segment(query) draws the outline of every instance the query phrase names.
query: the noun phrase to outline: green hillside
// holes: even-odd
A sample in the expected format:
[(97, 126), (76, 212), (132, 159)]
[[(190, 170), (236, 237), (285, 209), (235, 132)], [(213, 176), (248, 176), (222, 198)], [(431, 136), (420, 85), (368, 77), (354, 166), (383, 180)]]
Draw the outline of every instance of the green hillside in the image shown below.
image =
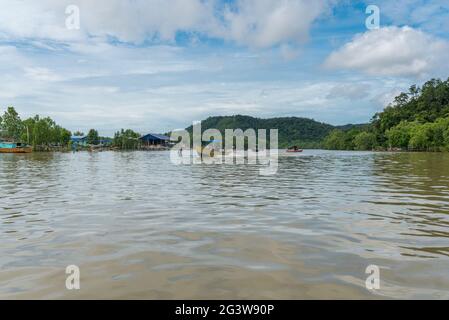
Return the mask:
[[(321, 142), (335, 127), (331, 125), (315, 121), (311, 119), (295, 117), (284, 117), (264, 119), (241, 115), (235, 115), (233, 116), (216, 116), (208, 118), (201, 123), (203, 131), (212, 128), (220, 130), (224, 136), (224, 129), (240, 129), (245, 130), (251, 128), (256, 130), (261, 129), (278, 129), (279, 137), (279, 147), (283, 148), (293, 145), (298, 145), (304, 148), (318, 148)], [(192, 133), (192, 125), (186, 129)]]
[(323, 146), (328, 149), (354, 150), (384, 150), (388, 149), (397, 150), (422, 151), (449, 151), (449, 80), (431, 79), (419, 87), (415, 85), (411, 86), (408, 92), (401, 93), (381, 112), (375, 114), (370, 124), (362, 127), (336, 128), (323, 140)]

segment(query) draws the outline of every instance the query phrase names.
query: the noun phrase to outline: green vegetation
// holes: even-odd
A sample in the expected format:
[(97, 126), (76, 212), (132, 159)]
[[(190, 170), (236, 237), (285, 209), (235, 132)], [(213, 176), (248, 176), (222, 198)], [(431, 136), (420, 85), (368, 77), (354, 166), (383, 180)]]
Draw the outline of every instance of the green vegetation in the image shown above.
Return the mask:
[(438, 151), (449, 150), (449, 117), (439, 118), (434, 122), (420, 123), (416, 121), (411, 122), (403, 121), (397, 125), (386, 131), (386, 138), (389, 145), (395, 147), (412, 150), (427, 151)]
[(373, 133), (364, 131), (359, 133), (355, 136), (353, 140), (354, 148), (357, 150), (371, 150), (375, 148), (377, 144), (376, 135)]
[[(236, 115), (234, 116), (222, 116), (210, 117), (201, 122), (202, 131), (212, 128), (220, 130), (223, 136), (226, 129), (241, 129), (244, 131), (247, 129), (252, 128), (256, 130), (261, 129), (278, 129), (279, 139), (279, 148), (285, 148), (294, 145), (298, 145), (304, 148), (316, 148), (320, 147), (320, 143), (325, 136), (335, 128), (331, 125), (318, 122), (310, 119), (294, 117), (289, 117), (265, 119), (256, 118), (242, 115)], [(192, 125), (186, 129), (192, 134)], [(269, 135), (269, 131), (267, 131), (267, 136)]]
[(30, 118), (22, 122), (23, 126), (22, 133), (19, 140), (24, 142), (29, 143), (36, 149), (44, 147), (56, 146), (60, 146), (64, 147), (68, 145), (70, 141), (71, 132), (61, 127), (55, 123), (50, 117), (42, 118), (36, 115), (34, 118)]
[[(46, 150), (67, 149), (71, 146), (71, 132), (55, 123), (51, 118), (47, 117), (43, 118), (37, 115), (22, 121), (19, 115), (13, 107), (8, 107), (2, 116), (0, 116), (0, 140), (6, 140), (24, 143), (31, 145), (34, 150), (42, 151)], [(138, 149), (140, 142), (139, 140), (140, 134), (129, 129), (124, 131), (123, 129), (116, 133), (112, 143), (115, 148), (126, 150)], [(97, 130), (91, 129), (88, 133), (86, 138), (87, 146), (100, 144), (109, 145), (110, 138), (104, 137), (100, 137)], [(77, 131), (73, 136), (84, 136), (83, 132)], [(82, 148), (84, 146), (80, 145), (78, 147)]]
[(6, 111), (4, 112), (3, 116), (0, 116), (0, 124), (1, 136), (12, 139), (17, 139), (20, 137), (22, 130), (22, 122), (16, 110), (12, 107), (8, 107)]
[(23, 130), (23, 124), (17, 112), (16, 111), (13, 107), (8, 107), (3, 116), (1, 117), (0, 115), (0, 122), (2, 134), (13, 139), (19, 139)]
[(449, 79), (445, 81), (433, 79), (424, 84), (421, 88), (415, 85), (411, 86), (408, 92), (399, 94), (391, 104), (386, 107), (383, 111), (374, 115), (370, 125), (357, 128), (334, 130), (324, 139), (323, 146), (328, 149), (349, 150), (398, 149), (416, 151), (449, 151)]
[(90, 129), (86, 138), (87, 140), (87, 144), (95, 145), (98, 144), (99, 139), (99, 135), (97, 130), (93, 129)]
[[(244, 131), (248, 129), (278, 129), (279, 137), (279, 148), (285, 148), (296, 144), (302, 148), (321, 148), (340, 150), (381, 150), (394, 149), (420, 151), (449, 151), (449, 79), (445, 81), (432, 79), (420, 87), (415, 85), (411, 86), (408, 92), (399, 94), (383, 111), (374, 115), (370, 124), (335, 126), (304, 118), (292, 117), (287, 117), (264, 119), (241, 115), (209, 117), (202, 122), (202, 130), (218, 129), (224, 137), (225, 129), (240, 129)], [(36, 149), (45, 149), (49, 147), (67, 147), (70, 143), (71, 132), (59, 126), (49, 117), (43, 118), (36, 116), (22, 121), (20, 117), (13, 107), (9, 107), (0, 119), (0, 137), (30, 144)], [(112, 143), (115, 148), (125, 150), (131, 150), (140, 148), (140, 134), (129, 129), (116, 132)], [(87, 136), (87, 144), (97, 144), (105, 139), (98, 136), (97, 130), (91, 129)], [(192, 125), (186, 129), (192, 134)], [(83, 136), (81, 132), (77, 131), (74, 135)]]
[(326, 137), (323, 144), (326, 149), (339, 150), (353, 149), (353, 134), (350, 134), (349, 131), (345, 131), (337, 129), (335, 129)]
[(0, 118), (0, 129), (2, 139), (12, 140), (19, 142), (27, 143), (33, 146), (34, 149), (47, 149), (50, 147), (67, 147), (70, 141), (71, 132), (57, 125), (50, 117), (42, 118), (37, 115), (22, 121), (16, 110), (12, 107), (8, 107), (6, 111)]
[[(408, 92), (399, 94), (382, 112), (375, 114), (370, 124), (337, 126), (336, 127), (309, 119), (292, 117), (261, 119), (243, 115), (211, 117), (202, 122), (202, 130), (213, 128), (219, 129), (224, 136), (224, 129), (240, 129), (245, 130), (249, 128), (260, 129), (279, 128), (279, 147), (283, 148), (293, 145), (298, 145), (304, 148), (322, 148), (338, 150), (382, 150), (395, 149), (419, 151), (438, 151), (449, 150), (449, 80), (443, 81), (434, 78), (424, 84), (421, 88), (415, 85), (411, 86)], [(192, 125), (186, 129), (192, 133)]]
[(113, 142), (112, 143), (114, 147), (123, 150), (133, 150), (138, 149), (140, 145), (140, 141), (139, 139), (141, 135), (137, 133), (130, 129), (125, 130), (121, 128), (121, 131), (117, 131), (114, 136)]

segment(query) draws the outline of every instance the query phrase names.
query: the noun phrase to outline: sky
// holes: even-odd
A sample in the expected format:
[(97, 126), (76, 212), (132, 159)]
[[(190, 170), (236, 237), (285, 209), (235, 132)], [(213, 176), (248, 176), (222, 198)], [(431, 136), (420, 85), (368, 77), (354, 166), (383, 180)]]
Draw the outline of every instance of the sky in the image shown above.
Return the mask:
[[(397, 94), (415, 84), (419, 85), (432, 78), (448, 79), (449, 72), (449, 0), (371, 0), (148, 0), (0, 0), (0, 112), (13, 105), (23, 118), (37, 114), (51, 117), (59, 124), (73, 131), (95, 128), (103, 135), (110, 135), (122, 128), (130, 128), (140, 133), (155, 132), (161, 133), (185, 127), (208, 116), (242, 114), (265, 118), (285, 116), (305, 117), (336, 125), (368, 122), (374, 113), (382, 110)], [(380, 13), (380, 25), (368, 28), (366, 22), (373, 11), (366, 12), (368, 5), (376, 5)]]

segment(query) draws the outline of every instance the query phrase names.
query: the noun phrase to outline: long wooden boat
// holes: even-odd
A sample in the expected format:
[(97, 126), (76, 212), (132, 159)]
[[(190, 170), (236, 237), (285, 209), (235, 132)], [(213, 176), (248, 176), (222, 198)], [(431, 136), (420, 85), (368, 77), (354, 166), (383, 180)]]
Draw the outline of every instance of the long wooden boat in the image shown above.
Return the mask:
[(286, 151), (286, 152), (290, 152), (295, 153), (303, 152), (303, 149), (301, 149), (297, 146), (291, 146), (293, 147), (289, 147)]
[(32, 151), (32, 147), (19, 143), (7, 142), (0, 142), (0, 153), (31, 153)]

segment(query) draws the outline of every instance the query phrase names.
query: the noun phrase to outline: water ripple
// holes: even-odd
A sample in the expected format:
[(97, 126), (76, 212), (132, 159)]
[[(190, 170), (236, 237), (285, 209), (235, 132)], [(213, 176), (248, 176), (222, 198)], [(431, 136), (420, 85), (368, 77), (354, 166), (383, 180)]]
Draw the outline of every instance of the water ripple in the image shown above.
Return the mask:
[[(312, 297), (329, 297), (320, 288), (343, 286), (342, 297), (364, 297), (363, 281), (354, 286), (354, 278), (363, 279), (365, 266), (375, 263), (402, 274), (387, 272), (385, 281), (390, 285), (384, 295), (391, 297), (401, 297), (407, 291), (411, 297), (441, 297), (442, 292), (449, 291), (449, 278), (444, 271), (449, 265), (449, 154), (304, 151), (301, 155), (281, 155), (278, 174), (271, 176), (260, 176), (258, 165), (192, 165), (176, 166), (170, 163), (168, 153), (128, 152), (31, 154), (27, 155), (0, 155), (0, 271), (0, 285), (0, 296), (20, 288), (24, 292), (44, 278), (46, 271), (76, 262), (94, 271), (101, 270), (112, 281), (121, 281), (138, 286), (133, 279), (153, 279), (158, 274), (164, 274), (168, 291), (153, 291), (151, 297), (174, 297), (181, 284), (189, 283), (193, 291), (202, 289), (205, 297), (220, 297), (253, 296), (258, 288), (262, 298), (297, 297), (294, 292), (309, 292)], [(258, 274), (271, 288), (246, 287), (237, 292), (225, 285), (233, 283), (243, 285), (242, 277), (257, 279)], [(222, 276), (224, 295), (214, 289), (214, 276)], [(419, 279), (423, 267), (432, 286), (422, 284)], [(34, 279), (21, 273), (30, 268), (38, 271)], [(107, 295), (107, 285), (98, 284), (99, 295)], [(136, 293), (131, 287), (121, 292), (127, 297)], [(127, 261), (132, 265), (123, 270), (120, 266)], [(184, 291), (183, 297), (199, 297)]]

